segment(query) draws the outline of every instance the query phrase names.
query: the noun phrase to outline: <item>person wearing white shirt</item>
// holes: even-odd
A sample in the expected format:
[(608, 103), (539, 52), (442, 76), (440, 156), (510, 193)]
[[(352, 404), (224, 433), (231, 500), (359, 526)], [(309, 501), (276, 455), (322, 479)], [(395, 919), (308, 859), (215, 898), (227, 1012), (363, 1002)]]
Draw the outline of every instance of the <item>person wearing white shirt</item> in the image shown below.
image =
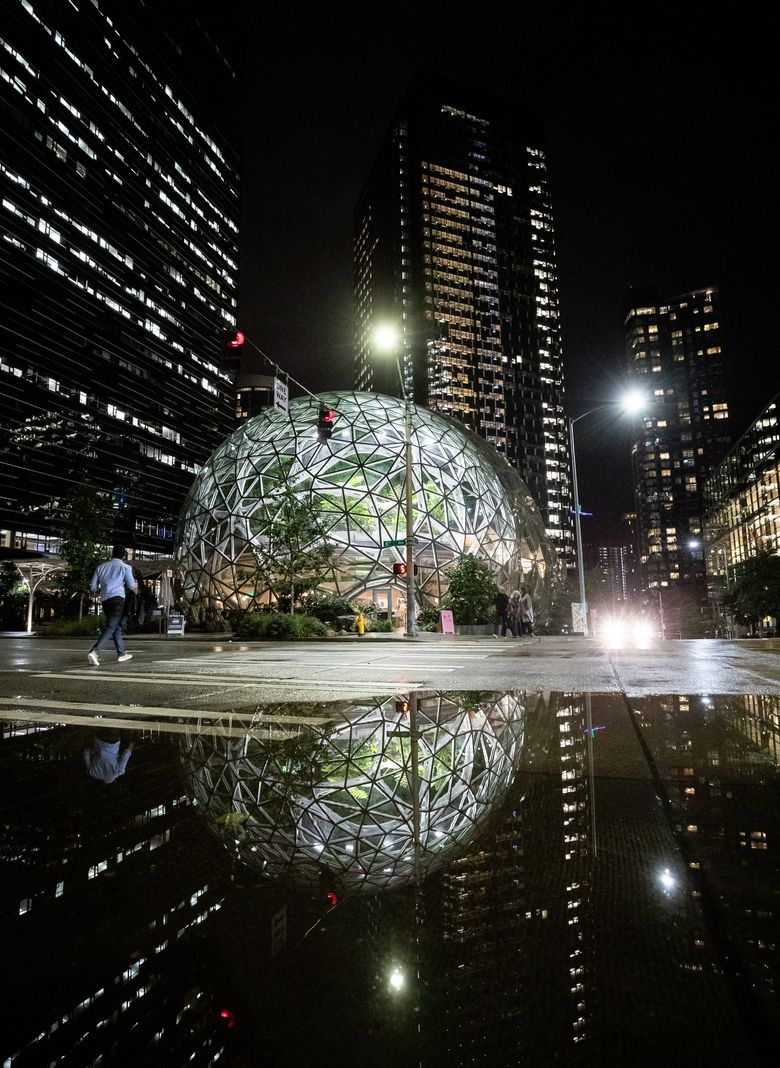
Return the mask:
[(107, 625), (100, 637), (88, 652), (88, 661), (96, 667), (100, 662), (98, 655), (100, 648), (113, 640), (116, 649), (118, 661), (123, 662), (132, 659), (132, 654), (126, 652), (121, 625), (124, 610), (126, 590), (137, 592), (137, 585), (130, 566), (124, 560), (126, 553), (124, 546), (113, 546), (111, 560), (100, 564), (93, 575), (90, 586), (92, 593), (99, 593)]

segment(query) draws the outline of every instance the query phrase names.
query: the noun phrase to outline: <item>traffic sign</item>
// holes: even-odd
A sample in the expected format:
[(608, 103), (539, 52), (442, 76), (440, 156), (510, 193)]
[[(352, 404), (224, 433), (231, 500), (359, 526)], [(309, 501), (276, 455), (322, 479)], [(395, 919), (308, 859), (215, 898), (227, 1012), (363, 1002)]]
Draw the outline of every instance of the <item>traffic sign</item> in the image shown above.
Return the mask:
[(401, 539), (387, 540), (383, 541), (383, 548), (388, 548), (393, 547), (404, 546), (406, 543), (406, 538), (399, 538)]

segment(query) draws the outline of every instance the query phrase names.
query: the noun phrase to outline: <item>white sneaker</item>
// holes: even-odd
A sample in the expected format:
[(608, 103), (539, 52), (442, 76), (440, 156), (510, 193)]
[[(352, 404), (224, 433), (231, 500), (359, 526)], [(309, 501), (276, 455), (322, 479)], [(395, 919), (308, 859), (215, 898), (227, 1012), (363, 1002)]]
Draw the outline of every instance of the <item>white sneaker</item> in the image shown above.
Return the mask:
[(95, 651), (90, 651), (88, 654), (88, 660), (91, 664), (95, 666), (99, 666), (100, 661)]
[(118, 662), (123, 662), (128, 661), (132, 658), (132, 654), (128, 653), (124, 653), (118, 657)]

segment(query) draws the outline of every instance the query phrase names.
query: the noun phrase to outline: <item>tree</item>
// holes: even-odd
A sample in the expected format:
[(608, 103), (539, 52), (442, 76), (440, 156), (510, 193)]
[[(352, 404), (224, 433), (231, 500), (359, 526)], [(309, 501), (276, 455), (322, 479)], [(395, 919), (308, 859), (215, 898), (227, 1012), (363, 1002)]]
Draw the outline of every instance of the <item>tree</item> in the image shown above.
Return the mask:
[(448, 592), (442, 600), (442, 607), (452, 610), (455, 621), (464, 625), (474, 625), (488, 622), (498, 590), (492, 571), (487, 563), (472, 555), (462, 554), (447, 574), (448, 584)]
[(69, 598), (78, 597), (78, 616), (82, 619), (84, 596), (95, 568), (101, 556), (106, 555), (106, 548), (111, 535), (112, 512), (108, 504), (93, 487), (83, 484), (78, 486), (63, 500), (60, 521), (61, 543), (60, 554), (68, 563), (69, 569), (60, 580), (60, 586)]
[(762, 616), (772, 616), (777, 620), (780, 616), (780, 555), (763, 551), (742, 563), (734, 587), (724, 598), (724, 603), (736, 616), (745, 617), (755, 624)]
[(325, 540), (325, 533), (318, 516), (310, 504), (302, 502), (290, 488), (283, 489), (280, 503), (272, 502), (269, 506), (266, 520), (261, 522), (254, 551), (257, 562), (256, 571), (238, 576), (270, 592), (281, 610), (293, 612), (304, 594), (318, 585), (331, 568), (336, 548)]

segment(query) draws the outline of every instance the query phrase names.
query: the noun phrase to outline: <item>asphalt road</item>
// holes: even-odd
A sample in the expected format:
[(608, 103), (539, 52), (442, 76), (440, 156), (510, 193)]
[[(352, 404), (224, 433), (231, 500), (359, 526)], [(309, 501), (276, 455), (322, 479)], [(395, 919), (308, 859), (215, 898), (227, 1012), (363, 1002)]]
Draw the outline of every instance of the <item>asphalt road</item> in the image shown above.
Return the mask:
[(87, 641), (19, 638), (0, 639), (0, 719), (83, 720), (84, 714), (121, 719), (131, 716), (173, 724), (181, 718), (223, 715), (227, 710), (246, 717), (260, 703), (341, 701), (357, 697), (403, 694), (413, 690), (557, 691), (625, 694), (636, 697), (663, 694), (780, 694), (780, 641), (660, 641), (645, 649), (605, 650), (597, 641), (574, 638), (508, 640), (430, 636), (417, 641), (372, 638), (293, 643), (279, 642), (249, 643), (228, 640), (132, 638), (127, 642), (134, 659), (121, 665), (105, 650), (99, 668), (86, 662)]

